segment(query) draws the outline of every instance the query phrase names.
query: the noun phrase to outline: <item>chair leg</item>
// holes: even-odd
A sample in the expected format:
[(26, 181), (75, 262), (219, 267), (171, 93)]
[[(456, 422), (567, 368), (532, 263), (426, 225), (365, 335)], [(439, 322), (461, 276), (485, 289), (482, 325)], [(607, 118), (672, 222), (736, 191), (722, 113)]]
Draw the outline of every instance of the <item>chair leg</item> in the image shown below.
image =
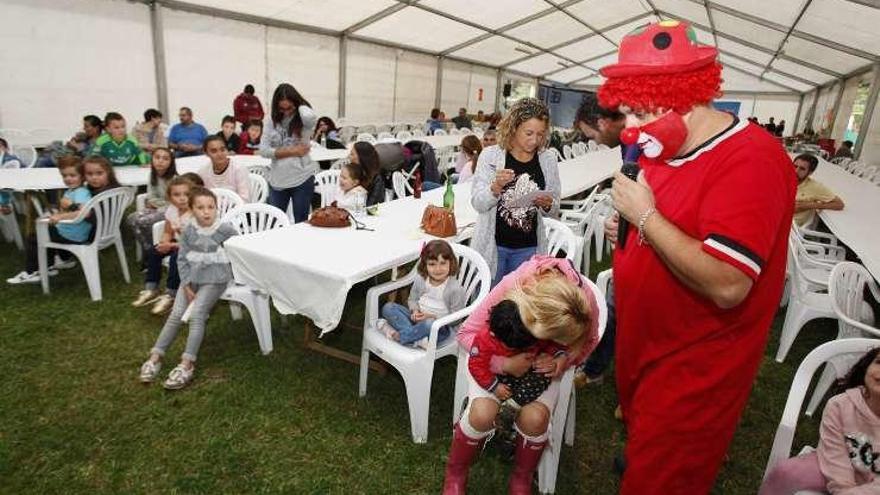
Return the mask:
[(800, 330), (804, 324), (805, 308), (803, 304), (795, 298), (791, 298), (787, 308), (783, 327), (780, 338), (780, 342), (776, 357), (776, 361), (780, 363), (784, 361)]
[(837, 377), (836, 369), (832, 363), (833, 362), (826, 362), (821, 376), (817, 383), (805, 413), (806, 415), (811, 417), (816, 410), (829, 389), (830, 389)]
[(90, 296), (93, 301), (98, 301), (102, 300), (102, 292), (100, 270), (97, 250), (88, 250), (77, 256), (79, 259), (89, 288)]
[(467, 378), (466, 373), (470, 372), (466, 368), (466, 358), (460, 351), (456, 359), (458, 359), (453, 398), (454, 402), (453, 409), (452, 422), (453, 426), (460, 419), (462, 403), (467, 393)]
[(418, 366), (409, 369), (407, 373), (402, 373), (406, 387), (407, 397), (411, 422), (411, 431), (414, 443), (426, 443), (428, 434), (428, 422), (430, 402), (430, 397), (433, 366), (428, 369)]
[(575, 437), (576, 413), (576, 394), (573, 389), (569, 404), (569, 408), (566, 419), (564, 434), (564, 441), (566, 445), (573, 446)]
[(47, 248), (43, 245), (38, 245), (38, 267), (40, 275), (41, 283), (44, 294), (50, 294), (47, 255)]
[(358, 389), (359, 397), (365, 397), (367, 390), (367, 384), (369, 369), (370, 351), (364, 347), (364, 342), (362, 346), (359, 375), (359, 387)]
[(115, 246), (119, 260), (124, 279), (127, 284), (131, 282), (128, 264), (123, 243), (121, 237), (115, 241)]
[(243, 317), (241, 306), (238, 301), (230, 301), (229, 307), (232, 320), (238, 321), (242, 319)]
[(252, 305), (253, 309), (249, 309), (257, 335), (261, 351), (265, 356), (273, 351), (273, 347), (271, 323), (271, 317), (269, 305), (269, 300), (268, 295), (252, 292), (253, 303)]

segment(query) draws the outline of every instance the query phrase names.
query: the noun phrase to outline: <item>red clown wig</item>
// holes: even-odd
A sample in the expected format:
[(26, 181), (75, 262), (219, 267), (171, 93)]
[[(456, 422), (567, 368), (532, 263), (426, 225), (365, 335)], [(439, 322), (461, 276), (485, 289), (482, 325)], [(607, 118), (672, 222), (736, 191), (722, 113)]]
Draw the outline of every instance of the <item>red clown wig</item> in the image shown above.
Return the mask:
[(688, 113), (694, 106), (707, 104), (721, 95), (721, 66), (716, 62), (691, 71), (665, 74), (632, 75), (608, 78), (598, 91), (598, 98), (601, 106), (614, 110), (623, 104), (633, 110), (653, 113), (659, 110), (673, 110), (679, 113)]

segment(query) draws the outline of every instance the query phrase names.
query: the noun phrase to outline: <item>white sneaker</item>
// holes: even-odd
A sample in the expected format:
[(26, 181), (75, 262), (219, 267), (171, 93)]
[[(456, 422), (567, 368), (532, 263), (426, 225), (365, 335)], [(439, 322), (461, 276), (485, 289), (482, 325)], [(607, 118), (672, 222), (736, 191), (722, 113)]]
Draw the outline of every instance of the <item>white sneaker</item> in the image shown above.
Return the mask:
[(64, 269), (68, 269), (76, 267), (77, 263), (74, 258), (66, 261), (62, 260), (57, 254), (54, 259), (54, 264), (49, 268), (51, 269), (60, 270)]
[(130, 304), (135, 307), (139, 307), (144, 306), (152, 302), (157, 299), (158, 294), (158, 290), (143, 290), (139, 292), (137, 298)]
[(399, 332), (393, 327), (384, 319), (378, 319), (376, 325), (377, 331), (384, 335), (388, 338), (395, 341), (399, 341)]
[(187, 386), (192, 380), (194, 372), (194, 367), (188, 369), (181, 364), (179, 364), (170, 372), (163, 385), (167, 390), (178, 390)]
[[(32, 283), (41, 283), (40, 274), (38, 271), (30, 272), (23, 271), (13, 277), (6, 280), (7, 283), (15, 285), (15, 284)], [(58, 274), (58, 270), (51, 269), (47, 271), (49, 276), (54, 276)]]
[(173, 305), (174, 301), (174, 298), (167, 294), (164, 294), (154, 299), (154, 304), (150, 312), (154, 315), (161, 315), (169, 311)]
[(141, 382), (146, 383), (153, 383), (156, 379), (161, 369), (162, 365), (161, 361), (153, 363), (155, 362), (148, 360), (141, 365), (140, 371), (139, 378)]

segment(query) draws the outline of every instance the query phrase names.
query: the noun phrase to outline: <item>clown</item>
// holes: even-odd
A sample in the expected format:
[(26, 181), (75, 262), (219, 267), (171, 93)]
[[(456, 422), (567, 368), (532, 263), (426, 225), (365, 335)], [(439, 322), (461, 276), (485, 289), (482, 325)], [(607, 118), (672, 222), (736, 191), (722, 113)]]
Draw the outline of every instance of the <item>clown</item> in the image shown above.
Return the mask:
[(791, 162), (779, 144), (756, 126), (709, 106), (720, 93), (721, 71), (715, 48), (698, 45), (688, 24), (666, 20), (635, 31), (622, 40), (616, 64), (601, 69), (607, 79), (598, 93), (601, 106), (619, 109), (627, 118), (621, 141), (641, 148), (640, 173), (636, 181), (617, 173), (611, 194), (617, 213), (606, 224), (607, 234), (615, 242), (619, 216), (630, 222), (625, 248), (615, 250), (613, 265), (617, 308), (617, 387), (628, 435), (621, 494), (702, 494), (710, 491), (749, 394), (783, 288), (788, 233), (791, 226), (796, 183)]

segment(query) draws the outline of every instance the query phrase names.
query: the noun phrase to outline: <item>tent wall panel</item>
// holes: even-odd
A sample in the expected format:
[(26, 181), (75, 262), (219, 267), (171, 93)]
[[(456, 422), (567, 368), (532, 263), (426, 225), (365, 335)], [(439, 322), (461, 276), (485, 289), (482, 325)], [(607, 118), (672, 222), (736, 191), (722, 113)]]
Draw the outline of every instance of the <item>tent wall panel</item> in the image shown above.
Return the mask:
[(441, 110), (446, 113), (447, 119), (456, 116), (459, 108), (468, 106), (471, 81), (471, 65), (469, 64), (448, 60), (443, 60), (441, 106)]
[(800, 119), (796, 128), (796, 133), (803, 132), (806, 128), (812, 126), (808, 122), (813, 104), (817, 96), (817, 91), (812, 91), (805, 94)]
[(830, 127), (834, 124), (827, 121), (833, 108), (834, 102), (839, 87), (836, 84), (832, 86), (824, 88), (819, 92), (818, 101), (816, 105), (816, 109), (812, 121), (812, 128), (819, 134), (824, 135), (830, 131)]
[(880, 113), (879, 109), (875, 109), (871, 123), (864, 143), (861, 152), (859, 160), (866, 163), (876, 165), (880, 165)]
[[(471, 67), (471, 81), (468, 101), (467, 106), (469, 113), (474, 114), (481, 110), (486, 113), (490, 113), (494, 111), (497, 79), (496, 76), (496, 70), (475, 65)], [(482, 90), (482, 97), (480, 100), (480, 90)]]
[(784, 133), (785, 136), (793, 135), (794, 131), (793, 123), (796, 115), (799, 98), (797, 95), (790, 96), (754, 96), (754, 97), (738, 95), (735, 94), (731, 96), (725, 96), (720, 99), (724, 101), (737, 101), (741, 103), (738, 118), (743, 119), (753, 116), (757, 117), (762, 124), (768, 122), (770, 117), (773, 117), (775, 122), (778, 123), (783, 120), (787, 123)]
[(333, 37), (269, 27), (267, 34), (267, 75), (263, 101), (267, 118), (273, 92), (279, 83), (286, 82), (292, 84), (310, 104), (319, 116), (325, 115), (335, 117), (338, 113), (339, 50), (340, 44), (338, 39)]
[(140, 120), (145, 109), (157, 105), (149, 9), (143, 5), (102, 0), (32, 0), (3, 2), (3, 28), (0, 32), (0, 55), (4, 68), (0, 73), (0, 128), (29, 129), (43, 128), (51, 130), (54, 139), (65, 140), (81, 127), (82, 117), (87, 114), (95, 114), (102, 118), (107, 111), (118, 111), (127, 118), (129, 126)]
[(856, 98), (859, 85), (862, 80), (869, 77), (870, 73), (867, 75), (848, 79), (845, 83), (844, 88), (844, 92), (841, 99), (840, 107), (836, 116), (831, 137), (841, 142), (846, 131), (852, 112), (852, 108)]
[(346, 90), (346, 121), (357, 123), (391, 122), (393, 118), (396, 50), (378, 45), (352, 41), (348, 45), (346, 72), (347, 81)]
[(393, 120), (397, 122), (420, 122), (426, 120), (434, 104), (436, 85), (437, 58), (436, 57), (400, 50), (397, 54), (397, 63), (394, 113)]
[(260, 93), (268, 93), (265, 88), (266, 60), (266, 28), (260, 25), (205, 16), (167, 9), (163, 9), (169, 108), (173, 114), (165, 117), (171, 122), (176, 122), (176, 110), (184, 105), (193, 109), (194, 120), (205, 126), (209, 132), (218, 132), (223, 116), (233, 114), (233, 98), (242, 91), (245, 84), (254, 83)]

